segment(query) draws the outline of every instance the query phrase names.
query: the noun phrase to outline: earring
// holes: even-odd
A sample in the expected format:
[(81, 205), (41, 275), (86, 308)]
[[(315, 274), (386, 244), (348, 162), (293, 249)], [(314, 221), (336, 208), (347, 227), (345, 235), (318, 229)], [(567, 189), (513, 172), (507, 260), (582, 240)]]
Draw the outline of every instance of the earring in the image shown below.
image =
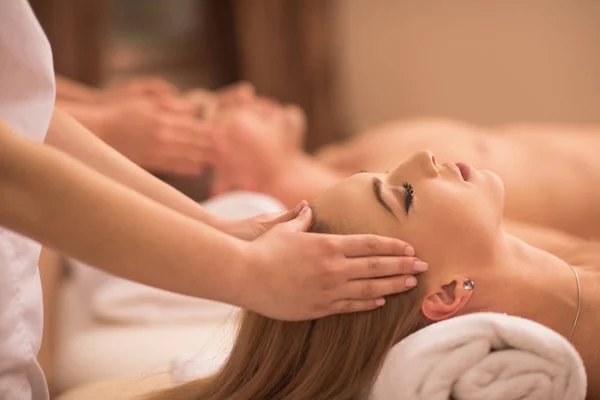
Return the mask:
[(471, 280), (466, 280), (463, 284), (464, 289), (470, 291), (474, 290), (475, 286), (474, 282)]

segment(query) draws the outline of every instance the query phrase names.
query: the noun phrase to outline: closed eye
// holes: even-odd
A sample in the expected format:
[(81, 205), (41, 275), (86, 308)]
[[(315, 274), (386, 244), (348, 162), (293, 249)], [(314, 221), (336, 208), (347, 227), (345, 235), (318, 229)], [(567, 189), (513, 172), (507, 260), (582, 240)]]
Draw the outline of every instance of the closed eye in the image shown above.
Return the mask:
[(402, 190), (394, 186), (391, 190), (400, 205), (402, 205), (407, 215), (409, 214), (409, 211), (412, 207), (414, 200), (414, 192), (412, 186), (406, 182), (402, 183), (403, 190)]
[(404, 202), (405, 210), (408, 216), (409, 211), (413, 204), (414, 198), (414, 192), (412, 186), (407, 182), (405, 182), (401, 185), (404, 189)]

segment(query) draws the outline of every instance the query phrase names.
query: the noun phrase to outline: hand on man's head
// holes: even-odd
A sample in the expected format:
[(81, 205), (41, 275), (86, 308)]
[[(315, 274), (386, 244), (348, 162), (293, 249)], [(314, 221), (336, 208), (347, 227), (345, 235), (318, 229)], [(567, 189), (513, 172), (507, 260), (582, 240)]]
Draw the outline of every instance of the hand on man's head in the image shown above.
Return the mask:
[(191, 176), (200, 175), (208, 164), (219, 165), (221, 150), (220, 139), (222, 135), (219, 127), (199, 120), (185, 113), (179, 113), (157, 100), (139, 98), (120, 101), (106, 106), (103, 118), (102, 132), (98, 132), (100, 137), (111, 146), (137, 164), (151, 171)]

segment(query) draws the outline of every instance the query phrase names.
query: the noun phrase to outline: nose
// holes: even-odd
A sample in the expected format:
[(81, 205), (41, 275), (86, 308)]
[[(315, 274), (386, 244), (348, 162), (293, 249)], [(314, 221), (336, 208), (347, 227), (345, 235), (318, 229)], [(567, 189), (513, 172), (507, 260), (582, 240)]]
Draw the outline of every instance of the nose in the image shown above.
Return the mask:
[(439, 174), (438, 166), (436, 162), (434, 154), (428, 150), (423, 150), (416, 153), (411, 160), (414, 164), (414, 168), (418, 168), (418, 170), (431, 177), (437, 177)]
[(432, 152), (427, 150), (423, 150), (416, 153), (403, 164), (399, 166), (388, 175), (392, 182), (400, 179), (405, 180), (411, 177), (411, 179), (416, 178), (419, 176), (429, 178), (436, 178), (439, 174), (438, 166), (435, 160), (435, 158)]

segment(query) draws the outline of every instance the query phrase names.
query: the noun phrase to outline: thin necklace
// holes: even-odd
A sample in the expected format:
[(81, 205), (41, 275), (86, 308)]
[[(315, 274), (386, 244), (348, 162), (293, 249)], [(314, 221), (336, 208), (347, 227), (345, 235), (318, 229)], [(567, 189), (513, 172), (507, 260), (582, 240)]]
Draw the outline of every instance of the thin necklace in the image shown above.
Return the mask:
[(580, 314), (581, 299), (580, 296), (580, 282), (579, 277), (576, 271), (571, 265), (567, 263), (567, 264), (574, 274), (576, 279), (577, 289), (577, 310), (573, 326), (569, 338), (569, 342), (571, 342), (575, 331), (576, 327)]

